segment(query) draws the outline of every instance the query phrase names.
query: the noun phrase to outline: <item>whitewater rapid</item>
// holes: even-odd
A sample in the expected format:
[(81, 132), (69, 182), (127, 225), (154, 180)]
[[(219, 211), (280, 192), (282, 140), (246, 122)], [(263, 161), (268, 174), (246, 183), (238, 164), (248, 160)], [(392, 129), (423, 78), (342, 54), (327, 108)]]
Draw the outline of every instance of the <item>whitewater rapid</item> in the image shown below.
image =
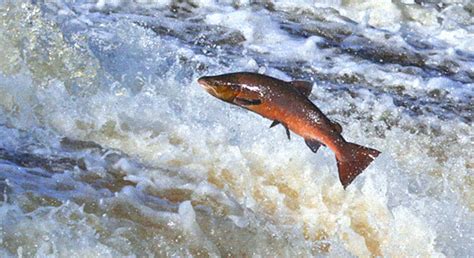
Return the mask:
[[(413, 1), (308, 1), (199, 1), (60, 0), (20, 2), (0, 1), (0, 257), (39, 257), (196, 256), (306, 257), (310, 256), (465, 257), (474, 256), (474, 148), (473, 144), (474, 54), (474, 4), (467, 0)], [(238, 71), (258, 72), (286, 80), (308, 80), (314, 82), (311, 100), (331, 119), (342, 124), (344, 139), (378, 149), (383, 153), (345, 191), (340, 184), (333, 152), (323, 147), (315, 155), (298, 136), (288, 141), (282, 128), (267, 129), (272, 121), (220, 101), (208, 95), (196, 82), (198, 77)]]

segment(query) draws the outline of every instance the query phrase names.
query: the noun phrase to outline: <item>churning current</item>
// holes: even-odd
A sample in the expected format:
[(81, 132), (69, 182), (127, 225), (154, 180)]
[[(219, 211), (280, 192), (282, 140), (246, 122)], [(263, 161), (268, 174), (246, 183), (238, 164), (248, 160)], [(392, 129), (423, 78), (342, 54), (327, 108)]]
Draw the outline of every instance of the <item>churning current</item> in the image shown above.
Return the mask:
[[(463, 257), (474, 256), (474, 138), (473, 122), (474, 76), (474, 3), (468, 0), (369, 0), (298, 1), (136, 0), (59, 0), (55, 1), (0, 1), (0, 257), (221, 257), (371, 257)], [(323, 147), (315, 155), (298, 136), (288, 141), (283, 127), (269, 128), (271, 121), (211, 97), (196, 82), (198, 77), (238, 71), (258, 72), (284, 80), (304, 80), (314, 82), (310, 98), (328, 117), (342, 125), (344, 139), (381, 150), (381, 155), (345, 191), (339, 182), (333, 152)]]

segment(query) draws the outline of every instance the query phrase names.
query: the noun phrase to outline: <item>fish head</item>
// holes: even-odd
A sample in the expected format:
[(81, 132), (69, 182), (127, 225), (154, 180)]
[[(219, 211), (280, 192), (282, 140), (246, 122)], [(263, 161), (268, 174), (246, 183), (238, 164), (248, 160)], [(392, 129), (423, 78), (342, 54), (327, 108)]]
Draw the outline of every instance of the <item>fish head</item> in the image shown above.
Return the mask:
[(234, 73), (232, 74), (227, 74), (215, 76), (205, 76), (198, 79), (198, 83), (210, 94), (224, 101), (251, 109), (250, 106), (255, 105), (255, 103), (261, 103), (265, 93), (264, 85), (250, 75), (245, 73)]
[(225, 78), (221, 76), (205, 76), (198, 79), (198, 82), (207, 92), (215, 97), (227, 102), (232, 103), (234, 99), (238, 96), (241, 91), (241, 87), (237, 81), (232, 80), (232, 78)]

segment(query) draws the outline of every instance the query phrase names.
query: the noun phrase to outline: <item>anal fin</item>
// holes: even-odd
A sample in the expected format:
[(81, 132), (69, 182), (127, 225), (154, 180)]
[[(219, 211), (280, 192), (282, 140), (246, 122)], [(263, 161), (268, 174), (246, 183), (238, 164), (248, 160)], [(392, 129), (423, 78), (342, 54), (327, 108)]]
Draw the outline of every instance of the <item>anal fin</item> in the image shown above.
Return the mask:
[(318, 149), (322, 146), (326, 146), (325, 145), (316, 140), (312, 139), (305, 139), (305, 142), (308, 147), (315, 153), (317, 153)]

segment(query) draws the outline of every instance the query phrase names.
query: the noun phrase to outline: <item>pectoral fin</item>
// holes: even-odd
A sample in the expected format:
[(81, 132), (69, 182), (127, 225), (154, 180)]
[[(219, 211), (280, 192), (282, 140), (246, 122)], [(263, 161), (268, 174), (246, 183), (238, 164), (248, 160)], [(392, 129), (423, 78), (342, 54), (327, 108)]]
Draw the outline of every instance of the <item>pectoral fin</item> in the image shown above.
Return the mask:
[(233, 102), (236, 104), (243, 106), (256, 105), (258, 105), (262, 103), (261, 100), (257, 99), (251, 99), (235, 98)]
[(305, 142), (308, 147), (315, 153), (316, 153), (321, 146), (325, 146), (325, 145), (316, 140), (312, 139), (305, 139)]
[(301, 93), (308, 98), (311, 93), (313, 85), (313, 83), (312, 82), (304, 81), (291, 81), (290, 84), (294, 87)]

